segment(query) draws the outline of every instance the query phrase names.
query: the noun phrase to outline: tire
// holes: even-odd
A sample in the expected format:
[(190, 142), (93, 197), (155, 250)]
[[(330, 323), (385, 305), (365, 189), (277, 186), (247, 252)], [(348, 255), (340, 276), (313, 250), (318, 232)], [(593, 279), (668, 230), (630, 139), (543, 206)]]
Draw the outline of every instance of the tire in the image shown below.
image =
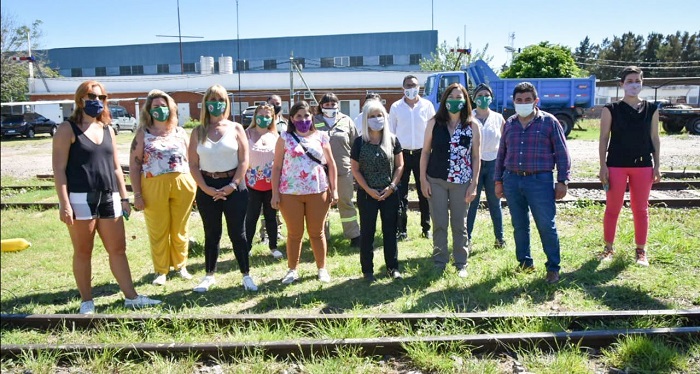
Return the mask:
[(569, 135), (573, 128), (573, 121), (569, 116), (562, 114), (556, 114), (555, 116), (560, 123), (563, 129), (566, 138)]
[(57, 126), (52, 126), (49, 133), (52, 138), (56, 133), (57, 131)]
[(27, 131), (26, 136), (28, 138), (34, 138), (35, 136), (35, 132), (33, 128), (29, 128)]
[(667, 134), (675, 134), (680, 133), (683, 129), (684, 128), (683, 124), (678, 122), (679, 121), (667, 121), (663, 122), (662, 123), (662, 127)]
[(691, 118), (687, 123), (686, 128), (688, 132), (694, 135), (700, 135), (700, 117), (695, 117), (697, 118)]
[(120, 126), (118, 125), (114, 126), (113, 126), (115, 133), (115, 135), (118, 135), (120, 131)]

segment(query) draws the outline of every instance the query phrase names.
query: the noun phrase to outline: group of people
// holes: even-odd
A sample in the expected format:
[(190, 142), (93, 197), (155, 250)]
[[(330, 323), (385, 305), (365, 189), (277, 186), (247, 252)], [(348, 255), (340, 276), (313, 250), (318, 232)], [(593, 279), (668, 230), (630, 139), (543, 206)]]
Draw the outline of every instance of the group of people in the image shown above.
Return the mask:
[[(189, 243), (188, 225), (192, 205), (195, 201), (204, 226), (205, 275), (193, 291), (206, 293), (216, 282), (215, 278), (224, 218), (245, 290), (258, 290), (250, 271), (249, 255), (258, 220), (262, 212), (270, 253), (277, 260), (285, 256), (278, 248), (278, 211), (287, 228), (286, 251), (288, 270), (281, 282), (287, 285), (297, 280), (304, 230), (308, 235), (321, 282), (332, 280), (325, 264), (329, 236), (328, 213), (331, 205), (337, 204), (344, 237), (359, 250), (363, 277), (370, 282), (376, 281), (373, 264), (375, 229), (380, 217), (384, 259), (389, 278), (401, 279), (397, 242), (407, 239), (408, 185), (412, 173), (418, 193), (422, 236), (432, 240), (435, 270), (442, 273), (450, 262), (447, 227), (451, 229), (453, 264), (459, 277), (467, 277), (467, 264), (481, 191), (485, 191), (497, 249), (506, 247), (500, 199), (506, 198), (513, 226), (516, 258), (522, 271), (535, 270), (530, 249), (530, 211), (538, 230), (546, 257), (547, 283), (559, 282), (560, 244), (555, 221), (555, 200), (565, 197), (572, 168), (563, 130), (554, 116), (538, 108), (537, 88), (525, 81), (517, 85), (512, 93), (516, 114), (507, 119), (490, 109), (495, 94), (488, 85), (480, 84), (470, 93), (459, 83), (450, 84), (443, 93), (437, 111), (429, 101), (420, 97), (417, 77), (408, 74), (403, 81), (404, 96), (386, 110), (378, 94), (368, 94), (360, 115), (354, 120), (339, 111), (339, 98), (332, 93), (324, 94), (315, 113), (306, 101), (298, 101), (290, 108), (288, 122), (281, 116), (281, 97), (274, 95), (256, 109), (249, 128), (229, 120), (231, 103), (226, 89), (218, 84), (209, 88), (203, 96), (200, 123), (189, 136), (178, 124), (177, 104), (167, 93), (155, 89), (148, 94), (130, 150), (130, 169), (135, 209), (144, 211), (155, 274), (153, 284), (164, 285), (171, 269), (187, 280), (193, 277), (186, 269)], [(110, 267), (129, 307), (144, 307), (161, 302), (135, 292), (127, 258), (123, 218), (128, 219), (131, 209), (110, 122), (106, 88), (97, 81), (86, 81), (76, 89), (74, 114), (58, 128), (53, 147), (53, 164), (61, 221), (66, 222), (74, 248), (73, 271), (82, 300), (80, 313), (94, 313), (91, 291), (91, 255), (96, 231), (100, 236), (109, 255)], [(637, 264), (648, 265), (645, 248), (648, 225), (647, 202), (652, 183), (660, 179), (659, 160), (658, 113), (653, 105), (640, 99), (642, 70), (628, 66), (620, 77), (626, 95), (620, 102), (607, 105), (602, 113), (600, 143), (600, 178), (607, 192), (602, 259), (612, 259), (615, 232), (626, 186), (629, 179), (635, 230)], [(357, 212), (352, 200), (356, 185)]]

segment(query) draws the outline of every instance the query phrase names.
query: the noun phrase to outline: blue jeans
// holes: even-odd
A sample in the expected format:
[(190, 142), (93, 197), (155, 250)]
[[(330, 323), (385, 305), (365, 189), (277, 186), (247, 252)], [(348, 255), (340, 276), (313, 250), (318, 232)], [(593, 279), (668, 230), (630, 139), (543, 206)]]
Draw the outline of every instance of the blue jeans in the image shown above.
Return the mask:
[(500, 199), (495, 195), (495, 182), (494, 180), (496, 160), (488, 161), (482, 160), (476, 193), (476, 198), (470, 204), (467, 219), (467, 232), (469, 240), (471, 241), (472, 234), (480, 201), (481, 192), (483, 187), (486, 193), (487, 203), (493, 226), (494, 235), (496, 240), (502, 242), (504, 238), (501, 203)]
[(544, 251), (547, 257), (546, 267), (548, 271), (560, 271), (560, 245), (555, 222), (556, 211), (553, 172), (545, 172), (527, 176), (520, 176), (505, 170), (503, 177), (503, 186), (504, 192), (510, 212), (513, 226), (517, 260), (523, 266), (533, 266), (530, 248), (530, 232), (529, 211), (531, 211), (540, 236)]

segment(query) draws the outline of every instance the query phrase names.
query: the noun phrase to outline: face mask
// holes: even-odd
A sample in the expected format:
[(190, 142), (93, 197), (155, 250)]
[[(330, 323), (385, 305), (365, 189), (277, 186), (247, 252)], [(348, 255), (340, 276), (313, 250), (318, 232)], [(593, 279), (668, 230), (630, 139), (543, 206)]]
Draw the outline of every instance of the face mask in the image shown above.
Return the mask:
[(488, 108), (492, 101), (492, 97), (488, 96), (480, 96), (475, 99), (475, 102), (480, 109), (484, 109)]
[(294, 125), (297, 131), (301, 133), (304, 133), (309, 131), (312, 125), (312, 121), (310, 119), (306, 119), (308, 120), (294, 121)]
[(416, 87), (412, 88), (404, 89), (404, 95), (410, 100), (414, 100), (418, 95), (419, 89), (418, 87)]
[(85, 100), (84, 102), (85, 106), (83, 110), (85, 114), (91, 117), (95, 118), (99, 116), (103, 111), (104, 107), (103, 103), (99, 100)]
[(375, 117), (373, 118), (368, 118), (367, 121), (368, 126), (371, 130), (376, 131), (380, 131), (384, 128), (385, 122), (385, 118), (383, 117)]
[(623, 85), (623, 90), (625, 91), (625, 95), (628, 96), (636, 96), (641, 92), (642, 88), (642, 87), (641, 83), (626, 83), (624, 84)]
[(206, 101), (206, 106), (211, 116), (217, 117), (221, 115), (222, 115), (226, 108), (226, 102), (222, 101)]
[(451, 113), (455, 114), (461, 111), (465, 104), (465, 100), (461, 99), (449, 99), (447, 100), (446, 101), (446, 109)]
[(256, 116), (255, 118), (257, 126), (264, 129), (268, 128), (272, 120), (272, 118), (268, 118), (263, 116)]
[(273, 105), (274, 109), (275, 115), (277, 115), (281, 112), (282, 108), (282, 106), (280, 105)]
[(337, 108), (322, 108), (322, 112), (325, 117), (332, 118), (336, 117), (338, 110)]
[(169, 117), (169, 108), (167, 107), (154, 107), (156, 108), (152, 108), (149, 112), (154, 120), (162, 122), (165, 122)]
[(521, 117), (527, 117), (534, 112), (534, 103), (516, 104), (518, 103), (514, 104), (516, 113)]

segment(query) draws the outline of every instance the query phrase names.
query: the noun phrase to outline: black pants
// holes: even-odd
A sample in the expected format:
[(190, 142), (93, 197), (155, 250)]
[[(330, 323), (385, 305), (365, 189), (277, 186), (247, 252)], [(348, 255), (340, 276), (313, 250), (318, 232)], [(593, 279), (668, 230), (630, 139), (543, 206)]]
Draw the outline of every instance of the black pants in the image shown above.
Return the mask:
[(270, 250), (277, 249), (278, 229), (276, 216), (277, 212), (271, 205), (272, 190), (266, 191), (258, 191), (249, 187), (248, 203), (247, 208), (245, 229), (246, 227), (246, 238), (247, 236), (251, 249), (262, 205), (265, 226), (268, 237), (269, 246)]
[[(241, 273), (245, 274), (249, 273), (249, 247), (244, 228), (248, 199), (248, 191), (235, 191), (224, 200), (214, 201), (212, 197), (208, 195), (198, 188), (196, 195), (196, 203), (203, 222), (205, 237), (205, 268), (207, 273), (215, 273), (220, 249), (220, 243), (222, 232), (222, 214), (226, 217), (227, 231), (233, 247), (234, 254), (238, 263)], [(203, 175), (205, 182), (208, 186), (220, 189), (230, 183), (230, 178), (214, 179)]]
[(419, 200), (420, 220), (422, 231), (426, 232), (430, 231), (430, 213), (428, 200), (422, 195), (420, 177), (420, 157), (421, 149), (411, 151), (403, 150), (404, 168), (399, 186), (399, 196), (401, 200), (400, 209), (400, 217), (397, 230), (400, 233), (404, 233), (407, 231), (408, 203), (408, 188), (410, 176), (412, 171)]
[(361, 245), (360, 250), (360, 260), (363, 274), (369, 273), (373, 273), (373, 244), (376, 227), (378, 211), (381, 218), (381, 223), (383, 242), (384, 259), (388, 271), (393, 270), (398, 270), (398, 256), (396, 232), (396, 228), (398, 219), (397, 212), (400, 202), (398, 195), (393, 194), (383, 201), (376, 200), (367, 194), (364, 190), (360, 188), (357, 193), (357, 201), (360, 217)]

